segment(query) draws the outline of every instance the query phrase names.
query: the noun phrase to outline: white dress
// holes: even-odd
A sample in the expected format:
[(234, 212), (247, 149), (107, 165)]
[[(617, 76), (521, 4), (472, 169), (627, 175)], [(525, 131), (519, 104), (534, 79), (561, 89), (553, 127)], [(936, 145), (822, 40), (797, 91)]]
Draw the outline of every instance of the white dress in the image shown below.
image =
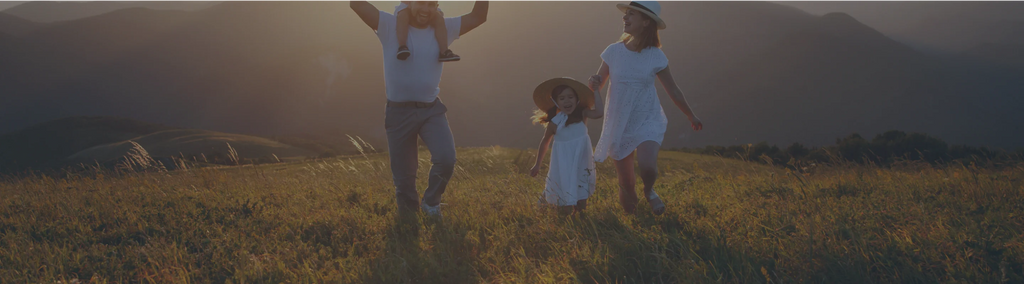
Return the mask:
[(609, 157), (616, 160), (620, 160), (628, 156), (644, 141), (654, 141), (661, 145), (668, 123), (656, 91), (656, 74), (668, 66), (668, 59), (660, 48), (652, 47), (647, 48), (638, 53), (627, 49), (624, 43), (619, 42), (610, 45), (601, 53), (601, 58), (609, 67), (609, 90), (607, 96), (605, 110), (605, 118), (601, 135), (595, 151), (595, 160), (600, 162)]
[(595, 192), (596, 184), (596, 174), (591, 141), (586, 126), (583, 122), (577, 122), (566, 126), (567, 115), (560, 112), (549, 122), (558, 125), (552, 142), (548, 175), (546, 179), (546, 187), (544, 191), (544, 202), (561, 206), (569, 206), (576, 205), (577, 201), (586, 199)]

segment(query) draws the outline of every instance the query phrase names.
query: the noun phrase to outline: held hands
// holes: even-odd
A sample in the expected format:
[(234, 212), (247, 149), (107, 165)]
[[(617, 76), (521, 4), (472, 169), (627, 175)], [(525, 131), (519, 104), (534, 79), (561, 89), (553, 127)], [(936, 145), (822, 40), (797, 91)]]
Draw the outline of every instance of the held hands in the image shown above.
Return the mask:
[(602, 78), (600, 75), (592, 75), (589, 80), (589, 86), (592, 91), (597, 91), (600, 89)]
[(536, 164), (530, 171), (530, 176), (533, 177), (537, 176), (539, 173), (540, 169), (540, 165), (538, 164)]

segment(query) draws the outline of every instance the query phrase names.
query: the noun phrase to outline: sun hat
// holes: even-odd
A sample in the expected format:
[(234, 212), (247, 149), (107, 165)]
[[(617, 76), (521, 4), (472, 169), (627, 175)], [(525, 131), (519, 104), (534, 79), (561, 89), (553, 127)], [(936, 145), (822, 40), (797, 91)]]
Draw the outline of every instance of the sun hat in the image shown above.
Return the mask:
[(628, 4), (617, 4), (616, 7), (624, 13), (629, 9), (633, 9), (637, 11), (641, 12), (647, 15), (656, 21), (659, 30), (664, 29), (667, 27), (665, 23), (660, 16), (661, 8), (660, 4), (656, 1), (632, 1)]
[(594, 93), (589, 87), (578, 81), (569, 77), (562, 77), (560, 78), (553, 78), (545, 81), (536, 87), (533, 95), (533, 99), (537, 107), (542, 111), (546, 111), (555, 106), (551, 93), (558, 86), (565, 85), (574, 90), (578, 97), (579, 105), (588, 110), (594, 103)]

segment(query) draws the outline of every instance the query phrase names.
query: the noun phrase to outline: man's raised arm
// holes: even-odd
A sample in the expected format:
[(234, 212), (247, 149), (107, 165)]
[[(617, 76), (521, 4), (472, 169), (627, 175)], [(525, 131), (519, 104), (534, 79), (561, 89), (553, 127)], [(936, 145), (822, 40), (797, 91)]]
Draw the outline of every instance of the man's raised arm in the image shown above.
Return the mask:
[(372, 29), (376, 31), (378, 29), (379, 15), (380, 17), (379, 10), (374, 6), (366, 1), (350, 1), (350, 8), (353, 9), (363, 22)]
[(482, 24), (486, 21), (489, 5), (489, 1), (476, 1), (473, 9), (469, 14), (463, 15), (461, 20), (460, 35), (463, 35), (474, 29)]

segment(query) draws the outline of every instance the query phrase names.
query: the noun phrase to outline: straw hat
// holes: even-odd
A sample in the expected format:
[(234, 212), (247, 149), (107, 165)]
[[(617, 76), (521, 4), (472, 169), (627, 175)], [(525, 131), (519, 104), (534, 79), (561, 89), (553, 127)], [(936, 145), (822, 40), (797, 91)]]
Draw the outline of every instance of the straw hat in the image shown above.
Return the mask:
[(533, 96), (534, 101), (536, 105), (540, 110), (545, 111), (556, 105), (551, 94), (554, 88), (561, 85), (566, 85), (573, 89), (578, 96), (579, 104), (578, 106), (588, 110), (594, 103), (594, 92), (586, 85), (569, 77), (564, 77), (560, 78), (555, 78), (547, 80), (536, 87)]
[(637, 11), (641, 12), (647, 15), (656, 21), (659, 30), (664, 29), (667, 27), (665, 23), (660, 16), (661, 9), (660, 4), (656, 1), (632, 1), (628, 4), (617, 4), (616, 7), (624, 13), (629, 9), (633, 9)]

